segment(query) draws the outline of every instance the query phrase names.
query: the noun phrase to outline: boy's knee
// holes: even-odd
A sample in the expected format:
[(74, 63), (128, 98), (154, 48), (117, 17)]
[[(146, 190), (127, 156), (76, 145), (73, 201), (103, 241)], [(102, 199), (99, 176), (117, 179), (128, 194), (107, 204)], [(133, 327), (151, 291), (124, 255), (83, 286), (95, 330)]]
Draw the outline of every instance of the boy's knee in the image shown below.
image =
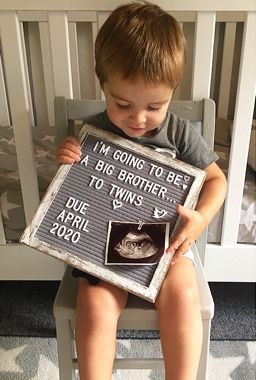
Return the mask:
[(184, 310), (189, 310), (192, 308), (200, 306), (200, 301), (197, 287), (190, 284), (185, 284), (185, 282), (183, 286), (176, 286), (173, 284), (162, 289), (156, 301), (156, 307), (159, 312), (169, 312), (171, 309), (176, 310), (180, 308)]
[(79, 288), (77, 296), (77, 303), (76, 307), (80, 312), (84, 313), (86, 318), (95, 321), (102, 318), (105, 320), (118, 318), (126, 304), (127, 300), (127, 296), (125, 292), (120, 289), (117, 290), (112, 287), (99, 285), (93, 286), (80, 282)]

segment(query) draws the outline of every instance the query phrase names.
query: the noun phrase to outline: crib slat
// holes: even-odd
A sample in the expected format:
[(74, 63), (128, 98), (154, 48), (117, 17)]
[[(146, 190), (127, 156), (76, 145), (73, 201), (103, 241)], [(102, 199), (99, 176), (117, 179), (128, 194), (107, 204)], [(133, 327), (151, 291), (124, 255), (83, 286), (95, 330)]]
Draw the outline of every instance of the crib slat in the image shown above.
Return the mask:
[(97, 19), (97, 13), (94, 11), (83, 11), (79, 10), (81, 11), (68, 11), (67, 13), (68, 21), (71, 22), (95, 22)]
[(44, 125), (44, 126), (49, 125), (49, 122), (47, 110), (47, 102), (46, 97), (44, 76), (41, 49), (40, 38), (39, 34), (38, 23), (34, 22), (29, 22), (27, 27), (28, 33), (28, 40), (27, 42), (29, 47), (28, 51), (30, 62), (30, 67), (31, 85), (33, 97), (33, 101), (35, 114), (35, 123), (38, 127)]
[(0, 54), (0, 125), (7, 126), (11, 125), (10, 124), (10, 119), (8, 107), (7, 96), (5, 85), (4, 77), (3, 72), (2, 59)]
[[(97, 100), (101, 100), (101, 90), (99, 82), (97, 77), (94, 71), (95, 85), (95, 96)], [(93, 22), (92, 25), (92, 29), (93, 47), (93, 51), (94, 49), (95, 41), (98, 31), (98, 24), (97, 22)]]
[(22, 54), (22, 45), (20, 29), (18, 18), (16, 12), (2, 12), (0, 15), (0, 23), (3, 54), (5, 62), (5, 66), (6, 80), (8, 88), (9, 101), (12, 118), (20, 178), (24, 205), (25, 216), (27, 222), (31, 219), (39, 203), (39, 196), (37, 178), (33, 155), (33, 148), (30, 124), (28, 102), (28, 97), (25, 79), (24, 68), (24, 58)]
[(1, 206), (0, 208), (0, 245), (3, 244), (7, 243), (6, 242), (5, 232), (4, 227), (3, 220), (1, 212)]
[(213, 55), (212, 67), (211, 84), (210, 96), (213, 100), (215, 97), (215, 83), (217, 83), (218, 70), (219, 66), (217, 63), (218, 61), (218, 53), (220, 45), (220, 23), (216, 22), (215, 29), (215, 37)]
[[(178, 84), (172, 97), (173, 100), (181, 100), (182, 98), (182, 85), (184, 82), (184, 74), (186, 73), (183, 73), (183, 75), (182, 79)], [(179, 20), (179, 26), (180, 28), (183, 32), (184, 34), (184, 30), (183, 26), (184, 26), (183, 22), (180, 22)], [(187, 53), (186, 51), (186, 55), (187, 57)]]
[(83, 22), (85, 23), (77, 23), (77, 28), (79, 59), (80, 79), (81, 91), (81, 97), (85, 99), (95, 99), (94, 61), (93, 46), (92, 23)]
[(107, 18), (110, 14), (110, 12), (105, 12), (102, 11), (98, 12), (98, 25), (100, 29), (101, 27), (106, 20)]
[(68, 30), (68, 23), (67, 16), (65, 12), (57, 12), (49, 12), (48, 16), (49, 22), (52, 62), (53, 70), (54, 88), (56, 96), (64, 96), (68, 98), (73, 98), (72, 82), (71, 73), (70, 52)]
[[(111, 12), (98, 12), (98, 29), (100, 29), (103, 24), (106, 20), (110, 13)], [(100, 95), (99, 100), (104, 100), (104, 94), (100, 89), (99, 93)], [(96, 35), (95, 33), (95, 37), (96, 39)]]
[(29, 77), (27, 61), (27, 54), (25, 46), (25, 39), (24, 34), (23, 23), (20, 22), (19, 25), (20, 25), (20, 29), (21, 43), (22, 47), (23, 55), (25, 58), (23, 62), (24, 62), (24, 68), (26, 83), (28, 100), (29, 104), (29, 113), (31, 126), (35, 126), (34, 116), (32, 102), (30, 86), (29, 81)]
[(218, 117), (220, 118), (227, 119), (228, 117), (229, 98), (232, 73), (232, 68), (234, 52), (236, 32), (236, 22), (228, 22), (225, 26), (225, 33), (223, 51), (223, 55), (221, 69), (220, 89), (219, 93), (218, 108)]
[(41, 47), (43, 67), (44, 78), (45, 84), (46, 99), (48, 115), (49, 125), (53, 127), (55, 123), (54, 120), (54, 99), (55, 95), (54, 91), (53, 76), (51, 58), (50, 37), (49, 32), (48, 23), (44, 22), (39, 22), (39, 31)]
[(176, 19), (180, 22), (183, 23), (194, 23), (196, 20), (197, 13), (195, 12), (188, 11), (188, 12), (175, 11), (171, 11), (170, 14)]
[[(173, 95), (173, 99), (182, 100), (191, 98), (192, 76), (193, 56), (194, 37), (195, 27), (195, 22), (190, 22), (186, 23), (183, 23), (183, 31), (185, 35), (187, 43), (186, 59), (186, 63), (181, 81), (178, 86)], [(177, 93), (178, 90), (178, 95)]]
[(214, 44), (215, 22), (216, 16), (215, 12), (200, 12), (197, 14), (197, 18), (195, 34), (194, 57), (193, 73), (192, 82), (192, 100), (198, 100), (203, 98), (207, 98), (210, 96), (211, 74), (212, 68), (213, 48)]
[(76, 22), (69, 22), (68, 25), (69, 29), (70, 47), (71, 66), (72, 74), (73, 94), (75, 99), (81, 99), (80, 79), (79, 70), (78, 46), (77, 41), (77, 33)]
[(240, 65), (236, 104), (231, 149), (231, 159), (229, 164), (228, 189), (225, 205), (224, 220), (222, 232), (222, 244), (233, 244), (237, 242), (240, 215), (247, 159), (247, 155), (249, 144), (251, 126), (255, 96), (256, 80), (256, 12), (247, 13), (247, 18), (244, 27), (243, 41)]
[(20, 10), (18, 13), (19, 20), (22, 22), (27, 21), (32, 22), (36, 22), (43, 21), (47, 22), (47, 12), (45, 11), (37, 10), (39, 11), (31, 10), (26, 11)]

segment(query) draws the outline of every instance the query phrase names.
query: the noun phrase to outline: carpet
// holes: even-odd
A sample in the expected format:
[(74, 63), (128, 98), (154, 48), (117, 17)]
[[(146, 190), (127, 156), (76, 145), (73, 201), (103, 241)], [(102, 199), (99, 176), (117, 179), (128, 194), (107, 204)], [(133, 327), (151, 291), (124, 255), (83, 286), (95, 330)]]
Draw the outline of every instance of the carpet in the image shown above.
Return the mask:
[[(59, 380), (57, 351), (56, 338), (5, 337), (0, 337), (0, 380)], [(255, 364), (256, 342), (234, 341), (211, 341), (208, 365), (208, 380), (255, 380)], [(159, 340), (126, 340), (125, 339), (117, 341), (117, 353), (118, 357), (128, 357), (126, 356), (140, 357), (142, 353), (146, 353), (148, 357), (152, 354), (161, 355), (160, 343)], [(112, 380), (164, 380), (164, 375), (163, 371), (157, 370), (148, 370), (114, 370)]]
[[(52, 307), (59, 284), (57, 281), (0, 281), (0, 336), (47, 337), (56, 337), (55, 322), (52, 311)], [(256, 336), (255, 319), (255, 285), (251, 283), (209, 283), (215, 304), (215, 315), (212, 322), (211, 336), (211, 340), (255, 340)], [(118, 338), (129, 339), (156, 339), (159, 337), (158, 332), (150, 331), (120, 331)]]

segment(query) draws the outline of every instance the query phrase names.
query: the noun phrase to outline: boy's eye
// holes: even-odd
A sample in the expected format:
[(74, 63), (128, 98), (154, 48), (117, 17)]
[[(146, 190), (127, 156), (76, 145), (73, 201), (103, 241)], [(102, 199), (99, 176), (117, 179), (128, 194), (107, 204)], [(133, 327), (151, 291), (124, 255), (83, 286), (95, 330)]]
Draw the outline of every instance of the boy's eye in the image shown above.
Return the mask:
[(151, 111), (156, 111), (160, 110), (160, 107), (154, 107), (150, 106), (147, 108)]
[[(130, 105), (129, 103), (125, 104), (116, 103), (117, 107), (121, 109), (127, 109), (131, 106)], [(156, 111), (160, 110), (161, 107), (159, 106), (148, 106), (148, 111)]]
[(129, 108), (130, 105), (128, 104), (124, 104), (116, 103), (117, 107), (121, 109), (125, 109)]

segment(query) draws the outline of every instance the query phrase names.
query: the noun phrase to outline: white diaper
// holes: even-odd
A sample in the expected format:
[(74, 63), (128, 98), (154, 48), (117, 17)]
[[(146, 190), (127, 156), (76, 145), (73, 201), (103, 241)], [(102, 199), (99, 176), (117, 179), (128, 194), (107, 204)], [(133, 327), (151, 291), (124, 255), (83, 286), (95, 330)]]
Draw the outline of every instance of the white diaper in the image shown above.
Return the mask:
[(194, 266), (196, 266), (195, 262), (194, 255), (193, 251), (190, 249), (184, 254), (183, 255), (183, 256), (188, 258), (193, 262)]

